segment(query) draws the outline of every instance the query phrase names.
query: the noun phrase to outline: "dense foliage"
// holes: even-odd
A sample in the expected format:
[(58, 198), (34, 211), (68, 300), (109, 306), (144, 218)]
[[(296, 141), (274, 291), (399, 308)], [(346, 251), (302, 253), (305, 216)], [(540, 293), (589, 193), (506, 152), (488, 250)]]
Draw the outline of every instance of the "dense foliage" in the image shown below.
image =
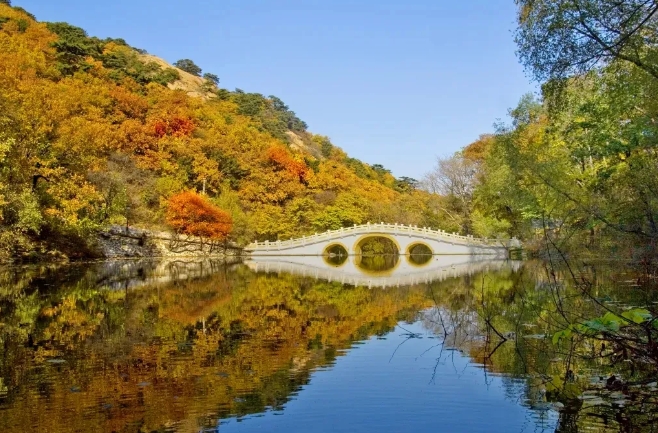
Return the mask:
[(397, 180), (380, 165), (371, 166), (349, 157), (326, 137), (309, 133), (306, 124), (277, 97), (218, 88), (219, 77), (206, 72), (204, 79), (181, 71), (119, 39), (98, 39), (67, 23), (39, 23), (21, 9), (0, 3), (0, 176), (0, 255), (18, 257), (60, 249), (70, 256), (89, 254), (80, 244), (103, 225), (127, 223), (145, 227), (165, 226), (168, 198), (183, 191), (196, 191), (205, 194), (208, 201), (229, 213), (234, 223), (231, 240), (245, 243), (255, 239), (272, 240), (372, 221), (387, 221), (440, 227), (438, 198), (416, 189), (412, 179)]
[(441, 161), (425, 180), (426, 188), (448, 195), (451, 199), (447, 212), (460, 230), (484, 236), (513, 235), (528, 239), (535, 237), (546, 247), (560, 250), (586, 247), (591, 252), (609, 254), (612, 249), (620, 257), (641, 259), (645, 263), (654, 262), (658, 237), (658, 109), (655, 98), (658, 93), (656, 24), (658, 7), (654, 1), (575, 0), (571, 1), (519, 1), (517, 40), (521, 59), (532, 75), (543, 81), (541, 98), (527, 94), (510, 113), (511, 124), (498, 124), (495, 136), (484, 136), (452, 157)]

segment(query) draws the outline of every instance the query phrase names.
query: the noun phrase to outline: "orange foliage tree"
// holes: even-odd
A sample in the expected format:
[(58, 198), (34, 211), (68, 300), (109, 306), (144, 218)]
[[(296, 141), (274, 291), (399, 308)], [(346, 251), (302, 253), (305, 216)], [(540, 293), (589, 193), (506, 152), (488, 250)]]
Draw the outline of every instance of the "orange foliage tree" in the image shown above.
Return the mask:
[(179, 233), (206, 238), (213, 240), (222, 240), (226, 238), (231, 231), (233, 224), (231, 216), (226, 212), (210, 203), (207, 199), (196, 193), (191, 191), (185, 191), (170, 197), (167, 204), (167, 212), (166, 217), (167, 223)]
[(291, 154), (286, 149), (279, 145), (271, 146), (267, 151), (267, 156), (269, 160), (286, 170), (299, 179), (300, 182), (306, 182), (308, 175), (308, 168), (304, 162), (295, 160)]
[(180, 137), (190, 135), (193, 131), (195, 127), (194, 122), (190, 119), (178, 117), (174, 117), (170, 119), (161, 119), (155, 122), (154, 126), (155, 134), (160, 138), (166, 135), (176, 136)]

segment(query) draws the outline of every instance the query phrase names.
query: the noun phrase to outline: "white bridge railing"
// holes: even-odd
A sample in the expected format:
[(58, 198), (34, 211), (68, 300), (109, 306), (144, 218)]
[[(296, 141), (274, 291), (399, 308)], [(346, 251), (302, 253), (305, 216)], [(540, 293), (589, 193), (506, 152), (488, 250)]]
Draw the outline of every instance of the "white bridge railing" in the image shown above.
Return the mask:
[(406, 226), (402, 224), (387, 224), (383, 223), (375, 224), (368, 223), (361, 225), (355, 225), (352, 227), (342, 228), (308, 236), (282, 241), (281, 240), (272, 242), (267, 241), (261, 242), (253, 242), (246, 247), (247, 250), (276, 250), (285, 249), (317, 243), (323, 241), (338, 239), (351, 234), (363, 234), (372, 233), (376, 234), (407, 235), (411, 234), (423, 238), (429, 238), (467, 245), (483, 246), (516, 247), (520, 246), (519, 240), (513, 238), (509, 240), (498, 239), (476, 238), (472, 236), (463, 236), (455, 233), (451, 233), (441, 230), (435, 230), (426, 227), (420, 228), (416, 226)]

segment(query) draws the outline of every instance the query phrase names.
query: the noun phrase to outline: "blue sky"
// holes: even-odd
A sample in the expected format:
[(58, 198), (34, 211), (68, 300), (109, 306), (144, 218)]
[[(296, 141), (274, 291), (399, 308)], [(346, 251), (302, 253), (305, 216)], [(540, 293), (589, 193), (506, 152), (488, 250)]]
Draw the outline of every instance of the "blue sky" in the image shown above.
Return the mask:
[(394, 175), (419, 178), (434, 166), (435, 157), (448, 155), (475, 140), (482, 133), (491, 132), (496, 119), (503, 119), (524, 93), (536, 90), (536, 86), (527, 79), (515, 56), (513, 38), (515, 7), (513, 0), (189, 0), (123, 0), (101, 1), (77, 0), (13, 0), (13, 5), (24, 7), (42, 21), (65, 21), (83, 28), (91, 35), (102, 37), (122, 37), (130, 44), (173, 62), (181, 58), (191, 58), (205, 71), (219, 75), (221, 87), (278, 96), (307, 123), (312, 132), (326, 135), (350, 155), (371, 164), (379, 163), (392, 170)]

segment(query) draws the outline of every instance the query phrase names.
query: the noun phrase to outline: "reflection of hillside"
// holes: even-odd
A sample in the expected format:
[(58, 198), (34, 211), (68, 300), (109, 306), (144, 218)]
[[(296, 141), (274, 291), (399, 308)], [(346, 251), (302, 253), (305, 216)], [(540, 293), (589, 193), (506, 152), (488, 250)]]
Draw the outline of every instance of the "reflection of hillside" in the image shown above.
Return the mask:
[(47, 291), (75, 284), (83, 284), (87, 287), (98, 289), (104, 288), (111, 289), (130, 289), (151, 284), (162, 284), (182, 280), (206, 277), (228, 269), (232, 265), (240, 263), (240, 259), (236, 257), (229, 261), (214, 259), (170, 259), (156, 260), (152, 259), (130, 260), (111, 260), (99, 262), (83, 263), (17, 266), (0, 267), (0, 286), (6, 291), (33, 290), (38, 289)]
[[(469, 272), (454, 278), (441, 278), (428, 283), (384, 289), (349, 286), (286, 273), (253, 273), (247, 265), (220, 266), (192, 263), (144, 267), (136, 262), (121, 269), (122, 276), (112, 281), (126, 281), (131, 289), (119, 290), (104, 275), (115, 272), (96, 264), (56, 269), (33, 268), (0, 291), (0, 379), (0, 430), (10, 432), (37, 430), (58, 433), (73, 431), (167, 431), (198, 432), (201, 427), (216, 427), (219, 419), (279, 410), (308, 383), (314, 370), (330, 366), (356, 342), (390, 332), (398, 322), (419, 320), (442, 341), (429, 354), (442, 362), (457, 349), (490, 374), (502, 375), (511, 395), (523, 395), (524, 404), (546, 411), (548, 397), (555, 399), (550, 383), (564, 377), (568, 367), (581, 374), (574, 386), (588, 379), (586, 371), (605, 371), (598, 361), (580, 357), (569, 360), (548, 338), (561, 324), (555, 321), (553, 286), (534, 283), (541, 268), (531, 263), (517, 270), (512, 266)], [(558, 286), (565, 293), (565, 310), (591, 316), (591, 306), (567, 284)], [(598, 287), (601, 297), (615, 297), (614, 285)], [(616, 297), (632, 304), (638, 295), (626, 290)], [(575, 354), (590, 354), (589, 346), (576, 346)], [(169, 269), (168, 283), (153, 277)], [(488, 323), (508, 339), (503, 344)], [(17, 274), (8, 273), (1, 278), (7, 283)]]
[[(242, 266), (228, 273), (222, 268), (212, 275), (196, 278), (175, 278), (171, 283), (146, 283), (137, 290), (112, 290), (101, 272), (78, 268), (66, 283), (52, 288), (42, 298), (3, 298), (3, 326), (0, 331), (6, 350), (0, 369), (8, 394), (0, 403), (0, 427), (4, 432), (25, 431), (26, 419), (48, 432), (83, 431), (152, 431), (168, 427), (183, 431), (198, 431), (199, 427), (216, 425), (218, 418), (254, 413), (280, 408), (309, 380), (310, 372), (317, 367), (330, 365), (353, 341), (388, 332), (400, 317), (429, 305), (421, 289), (371, 290), (364, 288), (344, 289), (339, 285), (286, 276), (254, 275)], [(29, 302), (33, 316), (26, 322), (24, 302)], [(123, 276), (129, 281), (130, 267), (123, 267)]]

